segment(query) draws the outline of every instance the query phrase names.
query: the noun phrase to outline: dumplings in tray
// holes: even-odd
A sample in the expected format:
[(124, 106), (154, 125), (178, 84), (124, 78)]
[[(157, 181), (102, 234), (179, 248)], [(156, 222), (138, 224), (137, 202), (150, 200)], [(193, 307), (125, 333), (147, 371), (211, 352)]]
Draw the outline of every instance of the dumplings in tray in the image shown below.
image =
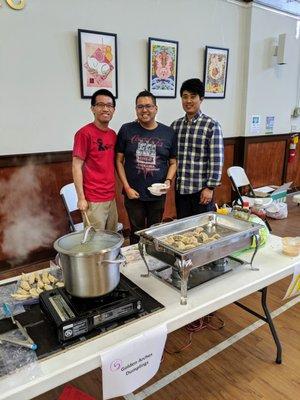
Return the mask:
[(178, 234), (169, 235), (163, 238), (164, 243), (177, 250), (182, 251), (186, 251), (194, 248), (206, 243), (212, 242), (220, 238), (220, 235), (217, 233), (212, 234), (211, 236), (204, 232), (204, 230), (201, 226), (192, 230)]
[(35, 299), (38, 301), (39, 294), (40, 294), (45, 290), (50, 290), (55, 288), (64, 286), (62, 279), (62, 275), (60, 269), (46, 271), (26, 274), (22, 273), (20, 280), (18, 281), (16, 291), (10, 295), (16, 300), (21, 301), (31, 301)]

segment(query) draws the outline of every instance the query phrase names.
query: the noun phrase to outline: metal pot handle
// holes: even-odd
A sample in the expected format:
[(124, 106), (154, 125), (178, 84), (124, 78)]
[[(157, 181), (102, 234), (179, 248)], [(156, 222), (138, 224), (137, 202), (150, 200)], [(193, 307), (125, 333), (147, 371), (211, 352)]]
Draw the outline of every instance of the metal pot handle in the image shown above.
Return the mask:
[(60, 257), (58, 252), (55, 257), (55, 264), (60, 268), (61, 268)]
[(113, 260), (103, 260), (98, 262), (98, 266), (99, 265), (103, 263), (108, 263), (113, 264), (111, 263), (118, 264), (126, 263), (126, 258), (122, 255), (120, 254), (117, 259)]

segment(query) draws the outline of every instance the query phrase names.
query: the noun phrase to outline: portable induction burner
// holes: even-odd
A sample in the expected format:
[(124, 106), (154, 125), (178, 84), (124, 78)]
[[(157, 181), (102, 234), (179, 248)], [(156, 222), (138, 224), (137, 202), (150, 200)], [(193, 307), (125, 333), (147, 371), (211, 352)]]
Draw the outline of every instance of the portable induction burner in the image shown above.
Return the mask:
[(67, 293), (64, 288), (58, 288), (48, 291), (43, 292), (40, 296), (40, 306), (42, 310), (55, 325), (58, 335), (58, 339), (63, 342), (82, 336), (95, 329), (105, 330), (105, 327), (110, 326), (114, 321), (118, 324), (122, 324), (129, 318), (142, 316), (165, 307), (139, 288), (131, 281), (121, 274), (120, 282), (116, 289), (109, 294), (95, 298), (76, 298)]

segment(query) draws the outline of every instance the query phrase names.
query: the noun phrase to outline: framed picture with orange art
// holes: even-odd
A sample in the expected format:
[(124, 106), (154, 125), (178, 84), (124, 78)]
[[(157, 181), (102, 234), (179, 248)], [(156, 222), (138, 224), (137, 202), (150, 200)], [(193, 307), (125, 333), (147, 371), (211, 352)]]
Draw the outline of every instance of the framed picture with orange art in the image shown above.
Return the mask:
[(226, 90), (227, 73), (228, 65), (229, 53), (229, 49), (225, 48), (221, 48), (213, 47), (206, 46), (205, 51), (204, 80), (205, 92), (204, 97), (207, 98), (217, 99), (218, 98), (225, 98)]
[(177, 86), (177, 76), (178, 54), (178, 42), (173, 40), (168, 40), (153, 38), (148, 38), (148, 90), (154, 95), (159, 98), (176, 98)]
[(78, 29), (79, 60), (80, 70), (81, 96), (83, 98), (91, 98), (94, 92), (99, 89), (107, 89), (111, 91), (113, 95), (117, 98), (118, 94), (117, 65), (117, 34)]

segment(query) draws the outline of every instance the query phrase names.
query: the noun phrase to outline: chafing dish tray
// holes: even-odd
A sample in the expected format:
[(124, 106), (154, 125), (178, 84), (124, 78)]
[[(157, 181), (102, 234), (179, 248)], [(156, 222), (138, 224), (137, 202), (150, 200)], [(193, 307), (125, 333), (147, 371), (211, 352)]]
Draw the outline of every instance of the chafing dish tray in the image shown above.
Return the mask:
[[(158, 225), (136, 232), (136, 234), (140, 237), (139, 248), (141, 255), (147, 267), (149, 276), (149, 270), (145, 256), (146, 253), (162, 261), (176, 269), (181, 277), (181, 303), (186, 305), (186, 299), (187, 295), (186, 290), (187, 282), (190, 270), (212, 262), (229, 255), (250, 245), (255, 237), (256, 248), (251, 261), (251, 266), (258, 247), (258, 235), (261, 224), (254, 223), (236, 219), (230, 216), (210, 212)], [(214, 236), (215, 240), (205, 243), (199, 242), (196, 245), (194, 241), (194, 247), (186, 249), (180, 249), (165, 241), (172, 235), (192, 235), (197, 228), (202, 228), (204, 233), (210, 238)]]

